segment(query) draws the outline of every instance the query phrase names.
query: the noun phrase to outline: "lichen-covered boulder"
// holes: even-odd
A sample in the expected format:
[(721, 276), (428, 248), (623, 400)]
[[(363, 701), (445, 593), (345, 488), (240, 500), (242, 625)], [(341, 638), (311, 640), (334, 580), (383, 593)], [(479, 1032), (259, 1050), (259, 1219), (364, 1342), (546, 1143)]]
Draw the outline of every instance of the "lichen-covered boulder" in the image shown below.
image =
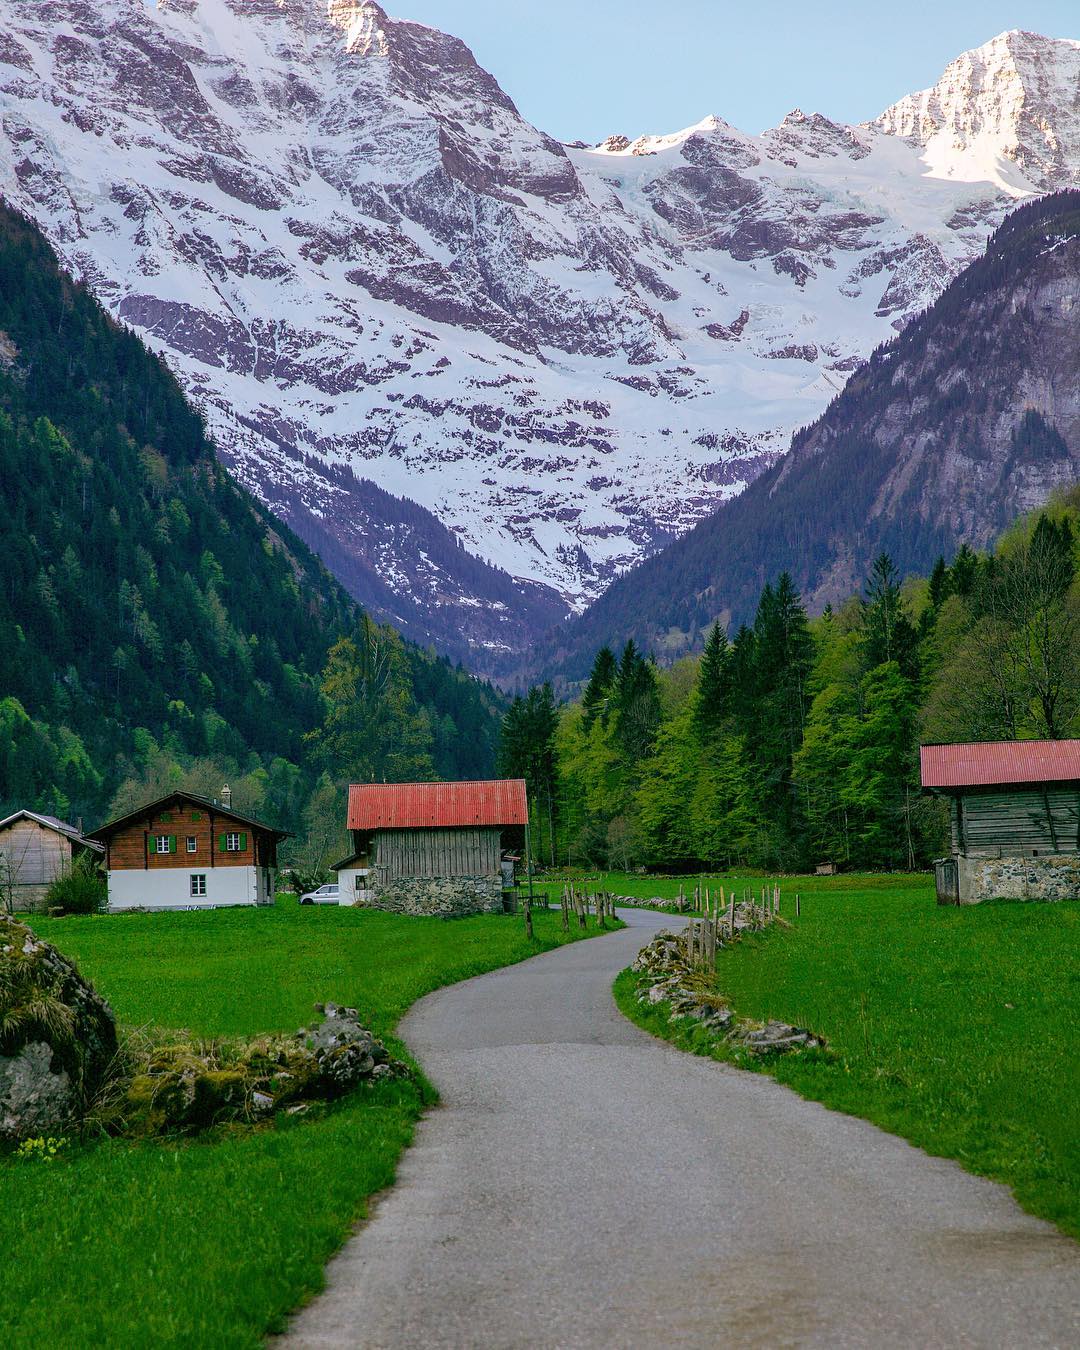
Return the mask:
[(62, 1130), (77, 1120), (114, 1065), (117, 1052), (116, 1024), (111, 1008), (81, 976), (73, 963), (24, 924), (0, 914), (0, 1140), (11, 1141)]
[(322, 1093), (332, 1097), (349, 1091), (365, 1078), (372, 1076), (376, 1068), (387, 1063), (389, 1058), (385, 1049), (360, 1022), (358, 1010), (329, 1003), (315, 1007), (324, 1015), (324, 1021), (315, 1028), (298, 1032), (297, 1038), (313, 1056)]

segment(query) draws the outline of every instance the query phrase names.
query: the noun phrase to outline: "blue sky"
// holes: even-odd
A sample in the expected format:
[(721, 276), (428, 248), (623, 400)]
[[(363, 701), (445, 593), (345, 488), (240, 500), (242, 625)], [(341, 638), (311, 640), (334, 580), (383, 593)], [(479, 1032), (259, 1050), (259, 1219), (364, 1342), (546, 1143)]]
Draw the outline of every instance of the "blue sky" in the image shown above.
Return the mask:
[(906, 0), (887, 4), (875, 0), (534, 0), (380, 0), (393, 17), (416, 19), (463, 38), (532, 122), (559, 138), (596, 141), (614, 132), (630, 135), (675, 131), (713, 113), (750, 133), (775, 124), (794, 106), (851, 122), (867, 120), (903, 94), (931, 85), (950, 59), (1006, 29), (1023, 28), (1058, 37), (1080, 38), (1080, 4), (1075, 0)]

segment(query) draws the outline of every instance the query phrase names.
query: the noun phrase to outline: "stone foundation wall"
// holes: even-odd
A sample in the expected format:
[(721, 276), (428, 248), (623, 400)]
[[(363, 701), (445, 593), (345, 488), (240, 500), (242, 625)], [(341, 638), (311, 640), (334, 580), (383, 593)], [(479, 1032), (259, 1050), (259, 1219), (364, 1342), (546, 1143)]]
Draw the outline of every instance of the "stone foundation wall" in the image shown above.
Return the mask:
[(399, 878), (371, 886), (369, 907), (410, 915), (453, 917), (482, 913), (504, 913), (501, 877), (475, 876), (448, 878)]
[(989, 899), (1055, 901), (1080, 898), (1080, 854), (1062, 854), (1036, 857), (979, 858), (959, 857), (959, 891), (961, 903), (975, 903)]

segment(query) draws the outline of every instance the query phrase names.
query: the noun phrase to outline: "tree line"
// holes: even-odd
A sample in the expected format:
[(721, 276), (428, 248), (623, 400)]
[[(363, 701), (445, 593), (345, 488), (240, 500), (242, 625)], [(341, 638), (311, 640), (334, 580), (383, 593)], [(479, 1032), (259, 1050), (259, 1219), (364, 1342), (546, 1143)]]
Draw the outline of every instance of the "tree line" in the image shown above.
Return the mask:
[(762, 589), (753, 620), (731, 634), (714, 622), (702, 653), (662, 669), (631, 641), (618, 653), (602, 647), (579, 699), (559, 707), (549, 684), (516, 699), (504, 717), (501, 769), (529, 781), (536, 857), (545, 864), (692, 869), (743, 866), (794, 871), (823, 861), (854, 869), (922, 869), (945, 848), (946, 817), (940, 803), (920, 793), (917, 752), (920, 742), (1062, 737), (1080, 733), (1080, 489), (1014, 525), (986, 555), (962, 546), (949, 564), (940, 557), (930, 576), (902, 579), (887, 554), (877, 556), (861, 594), (811, 620), (786, 572)]

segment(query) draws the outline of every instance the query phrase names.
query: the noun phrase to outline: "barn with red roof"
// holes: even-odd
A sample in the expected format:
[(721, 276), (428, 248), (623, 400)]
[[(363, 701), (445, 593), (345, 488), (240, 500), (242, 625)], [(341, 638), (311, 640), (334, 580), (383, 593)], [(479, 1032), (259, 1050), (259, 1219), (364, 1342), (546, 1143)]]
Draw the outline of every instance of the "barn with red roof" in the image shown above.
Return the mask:
[(447, 916), (508, 909), (515, 881), (515, 864), (525, 853), (528, 824), (528, 802), (524, 779), (432, 783), (352, 784), (349, 790), (347, 824), (352, 839), (353, 853), (337, 865), (341, 899), (403, 913)]
[(1080, 740), (1031, 740), (921, 746), (921, 773), (923, 789), (949, 799), (951, 830), (951, 855), (934, 863), (939, 904), (967, 904), (989, 899), (1055, 900), (1080, 897)]

